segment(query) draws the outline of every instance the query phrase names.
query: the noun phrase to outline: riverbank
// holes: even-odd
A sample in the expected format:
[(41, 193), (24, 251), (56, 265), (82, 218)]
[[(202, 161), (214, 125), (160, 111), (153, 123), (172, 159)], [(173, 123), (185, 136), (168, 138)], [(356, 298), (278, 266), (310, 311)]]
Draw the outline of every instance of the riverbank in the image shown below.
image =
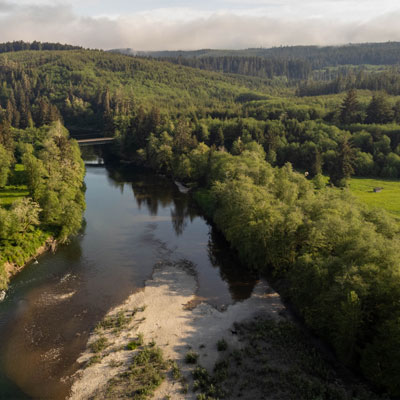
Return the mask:
[(69, 400), (102, 399), (115, 399), (138, 396), (142, 399), (166, 399), (183, 400), (228, 398), (233, 399), (306, 399), (313, 398), (347, 400), (356, 397), (361, 400), (375, 400), (381, 397), (372, 392), (362, 383), (336, 366), (323, 354), (317, 350), (309, 336), (293, 322), (277, 294), (264, 282), (258, 283), (249, 299), (219, 310), (203, 302), (199, 303), (196, 297), (196, 277), (190, 264), (183, 261), (178, 263), (161, 263), (156, 266), (152, 278), (146, 281), (144, 289), (132, 295), (121, 305), (111, 310), (89, 338), (86, 349), (77, 360), (83, 367), (75, 374)]
[(31, 262), (41, 255), (49, 251), (55, 252), (58, 242), (53, 237), (49, 237), (42, 246), (39, 247), (34, 254), (29, 257), (22, 266), (15, 263), (7, 262), (4, 265), (8, 280), (10, 279), (20, 272)]
[(16, 254), (9, 257), (13, 260), (20, 260), (18, 261), (6, 261), (0, 264), (1, 273), (0, 280), (0, 301), (4, 300), (7, 289), (7, 285), (12, 278), (24, 269), (24, 268), (38, 257), (48, 251), (55, 252), (58, 242), (54, 237), (48, 235), (43, 232), (38, 235), (32, 235), (31, 241), (28, 240), (26, 246), (21, 247), (21, 251), (15, 251)]
[[(71, 400), (106, 396), (107, 384), (110, 380), (126, 371), (136, 350), (127, 350), (129, 344), (135, 341), (138, 337), (143, 338), (144, 343), (158, 346), (162, 351), (165, 359), (176, 363), (175, 374), (179, 370), (181, 378), (177, 381), (169, 374), (155, 394), (156, 399), (172, 398), (177, 399), (195, 398), (191, 391), (187, 392), (187, 385), (192, 387), (192, 375), (195, 365), (187, 362), (191, 354), (195, 361), (211, 372), (220, 354), (217, 349), (218, 342), (225, 341), (229, 347), (240, 347), (234, 324), (261, 314), (276, 320), (283, 319), (280, 314), (284, 309), (279, 297), (265, 282), (260, 282), (255, 288), (252, 295), (249, 299), (227, 307), (223, 312), (205, 303), (198, 304), (196, 296), (197, 282), (190, 264), (183, 262), (173, 264), (162, 263), (156, 266), (152, 278), (147, 281), (143, 290), (130, 296), (125, 303), (109, 312), (106, 317), (89, 339), (87, 349), (78, 360), (82, 365), (82, 369), (76, 374), (71, 393)], [(102, 343), (101, 350), (96, 352), (99, 343)], [(118, 324), (118, 318), (122, 323)]]

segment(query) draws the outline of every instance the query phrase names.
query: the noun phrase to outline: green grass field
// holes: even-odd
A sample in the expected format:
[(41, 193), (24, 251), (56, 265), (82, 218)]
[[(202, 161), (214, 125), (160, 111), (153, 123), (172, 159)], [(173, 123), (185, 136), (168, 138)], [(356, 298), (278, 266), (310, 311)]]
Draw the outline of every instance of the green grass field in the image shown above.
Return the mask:
[(12, 204), (15, 200), (28, 196), (29, 193), (26, 185), (19, 185), (17, 186), (7, 186), (3, 189), (0, 189), (0, 206), (8, 206)]
[[(372, 207), (383, 208), (391, 214), (400, 219), (400, 180), (382, 179), (358, 178), (354, 177), (350, 179), (350, 184), (349, 184), (351, 192), (364, 203)], [(383, 187), (382, 191), (374, 194), (373, 189), (377, 187)]]
[[(29, 193), (26, 185), (18, 184), (13, 184), (15, 185), (10, 185), (0, 190), (0, 206), (4, 206), (7, 207), (11, 205), (15, 200), (28, 196)], [(14, 181), (19, 182), (24, 182), (24, 167), (20, 164), (16, 164), (13, 173), (12, 172)]]

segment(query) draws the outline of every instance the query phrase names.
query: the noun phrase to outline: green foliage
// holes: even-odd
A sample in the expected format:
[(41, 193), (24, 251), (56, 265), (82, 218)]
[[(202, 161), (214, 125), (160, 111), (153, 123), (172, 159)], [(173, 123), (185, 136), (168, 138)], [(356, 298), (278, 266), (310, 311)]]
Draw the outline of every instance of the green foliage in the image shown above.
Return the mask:
[[(253, 161), (258, 158), (251, 152), (235, 156), (220, 152), (211, 155), (210, 169), (211, 187), (208, 192), (201, 191), (197, 198), (209, 208), (208, 212), (216, 224), (247, 265), (286, 282), (284, 293), (301, 313), (308, 326), (331, 343), (340, 359), (348, 365), (356, 365), (358, 359), (363, 357), (366, 352), (392, 361), (392, 355), (388, 349), (372, 352), (378, 342), (377, 333), (386, 324), (398, 318), (398, 310), (394, 305), (400, 294), (399, 264), (398, 253), (400, 248), (397, 236), (400, 228), (388, 215), (364, 208), (346, 191), (339, 191), (328, 188), (315, 192), (312, 182), (292, 170), (289, 164), (280, 169), (274, 169), (263, 161), (259, 165)], [(388, 382), (400, 373), (392, 362), (391, 368), (385, 369), (385, 376)], [(261, 164), (263, 172), (260, 177)]]
[(11, 165), (12, 157), (10, 153), (0, 144), (0, 189), (5, 187), (7, 183)]
[[(366, 122), (369, 123), (385, 124), (393, 121), (394, 114), (391, 105), (388, 101), (386, 96), (383, 92), (379, 92), (374, 94), (370, 103), (367, 109), (367, 113)], [(354, 120), (350, 122), (355, 122)]]
[[(14, 184), (5, 187), (0, 193), (0, 246), (1, 262), (8, 262), (22, 267), (51, 236), (56, 237), (60, 242), (67, 240), (68, 236), (77, 232), (81, 225), (83, 211), (85, 206), (83, 188), (84, 168), (77, 142), (68, 139), (68, 132), (58, 122), (51, 126), (43, 127), (39, 129), (31, 128), (24, 130), (9, 129), (13, 137), (8, 139), (8, 145), (15, 151), (8, 159), (21, 160), (23, 164), (16, 164), (11, 174), (7, 173), (8, 180)], [(1, 280), (3, 288), (8, 278), (3, 271)]]
[(106, 392), (94, 398), (99, 399), (132, 398), (140, 400), (144, 400), (152, 397), (156, 388), (159, 387), (165, 378), (166, 372), (169, 367), (168, 363), (164, 360), (162, 352), (160, 348), (146, 346), (135, 354), (127, 371), (114, 378), (107, 383)]
[(116, 315), (108, 317), (101, 321), (97, 324), (96, 329), (97, 331), (113, 329), (117, 331), (119, 331), (131, 322), (132, 318), (131, 316), (127, 316), (124, 312), (120, 311)]
[(198, 353), (197, 353), (193, 351), (190, 351), (186, 353), (185, 358), (185, 362), (188, 364), (196, 364), (199, 356)]
[[(9, 277), (6, 275), (3, 264), (6, 262), (20, 266), (25, 265), (32, 257), (36, 255), (37, 251), (46, 241), (51, 236), (51, 232), (43, 231), (39, 228), (34, 230), (25, 232), (25, 234), (15, 234), (13, 240), (0, 240), (0, 282), (1, 284), (0, 289), (6, 289), (7, 287)], [(1, 224), (2, 215), (0, 215), (0, 222)], [(0, 213), (3, 211), (0, 207)]]
[(84, 164), (80, 157), (79, 147), (76, 142), (68, 140), (68, 133), (58, 122), (47, 129), (47, 135), (39, 151), (33, 152), (29, 149), (22, 157), (28, 183), (29, 192), (33, 199), (38, 202), (42, 209), (42, 222), (47, 225), (59, 230), (58, 237), (60, 241), (66, 241), (70, 235), (77, 232), (81, 225), (82, 219), (82, 213), (85, 206), (83, 192)]
[(144, 341), (143, 334), (139, 333), (137, 339), (130, 341), (127, 345), (127, 350), (134, 350), (139, 347), (143, 345)]
[(92, 343), (91, 343), (89, 347), (91, 351), (95, 353), (99, 353), (109, 346), (109, 342), (107, 338), (103, 337), (101, 337), (98, 339)]
[(359, 106), (356, 91), (352, 88), (347, 94), (345, 98), (341, 107), (341, 112), (340, 117), (341, 123), (345, 124), (349, 124), (359, 122), (360, 117), (359, 114)]
[(214, 400), (225, 397), (225, 393), (219, 385), (220, 381), (217, 376), (212, 376), (208, 373), (206, 369), (200, 366), (197, 366), (192, 373), (193, 379), (194, 381), (193, 386), (193, 390), (202, 392), (197, 396), (197, 399)]

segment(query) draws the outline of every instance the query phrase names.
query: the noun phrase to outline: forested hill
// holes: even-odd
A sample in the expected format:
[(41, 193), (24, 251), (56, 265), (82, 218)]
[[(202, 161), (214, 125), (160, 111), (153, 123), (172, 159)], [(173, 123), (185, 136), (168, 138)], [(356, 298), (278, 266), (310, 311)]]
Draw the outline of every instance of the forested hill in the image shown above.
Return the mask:
[(263, 92), (268, 89), (268, 82), (261, 79), (239, 76), (235, 77), (178, 66), (156, 60), (139, 59), (121, 55), (92, 50), (73, 50), (69, 51), (23, 51), (0, 54), (0, 115), (16, 127), (25, 128), (32, 122), (37, 126), (57, 120), (61, 115), (67, 127), (71, 130), (75, 127), (97, 129), (104, 129), (104, 114), (112, 110), (119, 115), (130, 115), (133, 109), (139, 105), (147, 110), (155, 106), (160, 109), (174, 114), (196, 112), (233, 112), (236, 105), (236, 99), (245, 97), (249, 93), (256, 98), (262, 95), (253, 91)]
[(45, 50), (75, 50), (80, 49), (83, 47), (57, 43), (47, 42), (43, 42), (33, 41), (32, 43), (21, 41), (14, 41), (10, 42), (0, 43), (0, 53), (12, 52), (30, 50), (38, 50), (36, 51)]
[(224, 50), (170, 51), (148, 52), (136, 52), (130, 49), (121, 49), (112, 51), (143, 58), (154, 58), (194, 68), (224, 73), (258, 77), (273, 80), (281, 85), (299, 86), (298, 94), (309, 96), (336, 93), (351, 89), (385, 90), (393, 94), (399, 94), (399, 85), (398, 72), (400, 61), (400, 43), (396, 42), (380, 43), (352, 44), (344, 46), (331, 46), (327, 47), (309, 46), (280, 47), (268, 49)]
[(223, 50), (205, 49), (193, 51), (168, 51), (136, 52), (132, 49), (120, 49), (112, 50), (131, 55), (158, 58), (180, 59), (234, 57), (254, 57), (278, 59), (308, 61), (313, 69), (323, 68), (328, 66), (349, 65), (395, 65), (400, 63), (400, 42), (388, 42), (384, 43), (373, 43), (351, 44), (339, 46), (291, 46), (267, 48), (253, 48), (242, 50)]

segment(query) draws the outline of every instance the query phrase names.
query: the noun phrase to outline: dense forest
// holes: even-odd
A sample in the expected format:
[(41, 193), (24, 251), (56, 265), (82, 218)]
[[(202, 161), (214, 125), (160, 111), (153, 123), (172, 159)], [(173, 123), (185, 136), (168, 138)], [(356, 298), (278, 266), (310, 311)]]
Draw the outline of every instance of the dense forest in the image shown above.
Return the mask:
[(228, 50), (171, 51), (149, 52), (135, 52), (130, 49), (121, 49), (112, 51), (143, 57), (149, 57), (195, 68), (226, 73), (260, 77), (274, 80), (276, 84), (283, 86), (297, 86), (297, 95), (306, 96), (313, 96), (338, 93), (352, 89), (382, 90), (395, 95), (400, 95), (400, 86), (398, 66), (400, 62), (400, 43), (396, 42), (382, 43), (352, 44), (344, 46), (330, 46), (326, 47), (306, 46), (281, 47), (266, 49)]
[(41, 42), (35, 41), (31, 43), (22, 41), (16, 41), (12, 42), (0, 43), (0, 53), (14, 52), (18, 51), (31, 50), (74, 50), (81, 49), (81, 46), (74, 46), (65, 44), (46, 42)]
[(313, 69), (318, 69), (329, 66), (348, 65), (397, 65), (400, 61), (400, 42), (387, 42), (385, 43), (373, 43), (351, 44), (339, 46), (285, 46), (270, 48), (252, 48), (244, 50), (219, 50), (207, 49), (192, 51), (168, 51), (136, 52), (131, 49), (117, 49), (112, 51), (138, 56), (158, 58), (185, 58), (189, 59), (194, 58), (244, 57), (242, 58), (253, 57), (284, 59), (297, 59), (309, 62)]
[[(379, 86), (379, 76), (390, 73), (397, 79), (397, 70), (379, 72), (367, 70), (366, 75), (377, 87), (361, 87), (356, 91), (352, 85), (342, 87), (339, 94), (304, 96), (298, 83), (272, 77), (216, 73), (165, 61), (94, 51), (73, 50), (69, 51), (21, 51), (0, 55), (0, 119), (5, 133), (0, 150), (0, 170), (9, 171), (17, 162), (26, 172), (28, 188), (38, 216), (46, 226), (59, 226), (62, 238), (72, 231), (63, 231), (63, 222), (56, 220), (52, 210), (61, 200), (47, 193), (38, 182), (47, 182), (55, 170), (68, 175), (68, 168), (52, 168), (48, 152), (57, 151), (59, 163), (65, 160), (75, 165), (73, 174), (60, 180), (74, 184), (67, 200), (77, 205), (71, 220), (76, 221), (82, 205), (81, 182), (83, 172), (77, 158), (79, 153), (74, 142), (68, 141), (58, 121), (62, 121), (73, 134), (100, 132), (116, 137), (110, 152), (116, 159), (147, 167), (190, 184), (196, 188), (195, 198), (248, 266), (270, 277), (302, 317), (309, 328), (331, 345), (339, 359), (346, 365), (360, 371), (381, 390), (400, 396), (399, 374), (400, 306), (399, 223), (382, 210), (372, 210), (362, 205), (346, 190), (347, 180), (352, 174), (400, 178), (400, 100), (395, 92)], [(323, 66), (329, 54), (331, 67), (335, 67), (348, 56), (372, 64), (373, 54), (389, 62), (394, 59), (398, 43), (338, 48), (299, 48), (304, 60), (314, 68)], [(217, 65), (226, 55), (218, 55), (209, 63)], [(289, 49), (272, 49), (281, 58)], [(13, 204), (4, 214), (15, 212)], [(7, 180), (14, 174), (6, 172)]]
[[(84, 167), (77, 142), (69, 139), (67, 131), (58, 121), (49, 126), (45, 125), (39, 128), (32, 127), (22, 130), (10, 127), (7, 123), (0, 124), (0, 193), (9, 193), (18, 199), (2, 206), (3, 195), (0, 199), (0, 289), (6, 288), (13, 266), (22, 267), (50, 237), (63, 243), (81, 227), (83, 211), (85, 207), (83, 179), (84, 175)], [(10, 263), (11, 269), (6, 267), (6, 263)]]

